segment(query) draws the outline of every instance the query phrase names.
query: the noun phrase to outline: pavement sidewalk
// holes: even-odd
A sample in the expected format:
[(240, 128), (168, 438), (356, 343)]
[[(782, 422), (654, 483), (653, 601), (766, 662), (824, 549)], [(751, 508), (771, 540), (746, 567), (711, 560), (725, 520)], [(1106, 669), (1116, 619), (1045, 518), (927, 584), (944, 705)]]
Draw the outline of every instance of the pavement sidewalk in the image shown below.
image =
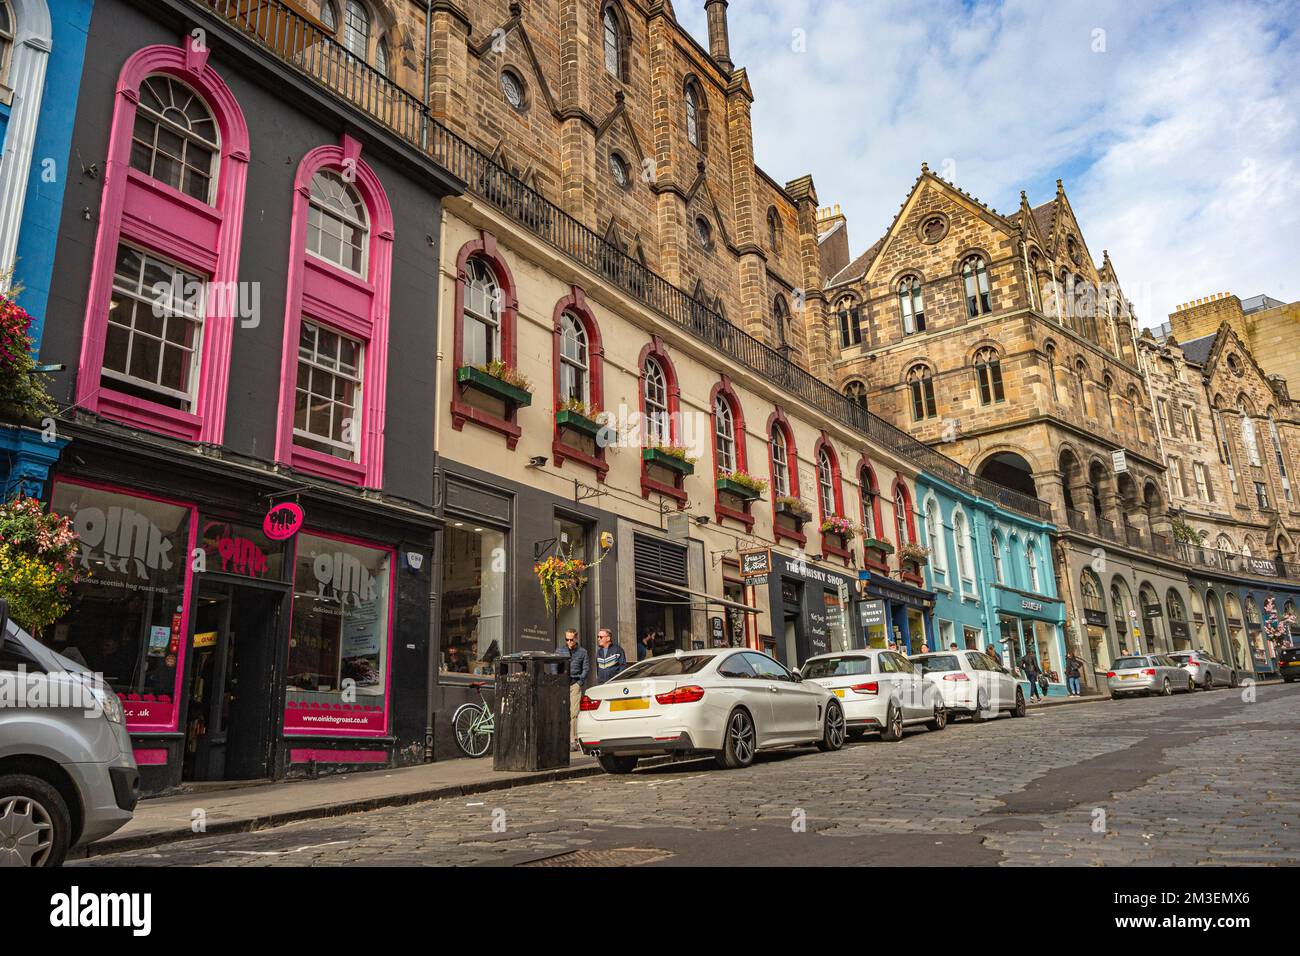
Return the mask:
[[(189, 785), (184, 793), (143, 800), (137, 806), (133, 820), (116, 833), (69, 855), (70, 859), (115, 853), (205, 836), (258, 830), (299, 820), (312, 819), (592, 775), (601, 772), (595, 758), (572, 753), (570, 767), (538, 772), (493, 771), (491, 758), (450, 760), (394, 770), (331, 775), (320, 778), (250, 784)], [(197, 811), (201, 809), (205, 827), (200, 833), (192, 829)]]

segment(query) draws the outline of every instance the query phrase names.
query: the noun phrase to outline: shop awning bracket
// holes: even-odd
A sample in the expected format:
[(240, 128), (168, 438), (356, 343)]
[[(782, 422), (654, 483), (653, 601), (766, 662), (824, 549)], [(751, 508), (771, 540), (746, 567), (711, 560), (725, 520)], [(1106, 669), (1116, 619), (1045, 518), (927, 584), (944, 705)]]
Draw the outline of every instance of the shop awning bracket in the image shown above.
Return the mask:
[(575, 502), (580, 502), (607, 494), (607, 490), (602, 488), (587, 485), (577, 479), (574, 479), (574, 498)]
[(538, 562), (545, 555), (555, 546), (559, 539), (558, 537), (552, 537), (534, 543), (533, 547), (534, 553), (534, 562)]

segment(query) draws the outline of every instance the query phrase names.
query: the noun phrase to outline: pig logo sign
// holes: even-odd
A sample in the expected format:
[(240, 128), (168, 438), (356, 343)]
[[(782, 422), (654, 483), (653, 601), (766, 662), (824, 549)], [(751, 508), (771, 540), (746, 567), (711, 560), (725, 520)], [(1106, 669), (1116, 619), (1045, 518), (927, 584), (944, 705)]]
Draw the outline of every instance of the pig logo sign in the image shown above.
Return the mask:
[(296, 504), (287, 502), (273, 506), (264, 518), (263, 530), (269, 540), (282, 541), (291, 538), (300, 530), (304, 521), (304, 513), (301, 507)]

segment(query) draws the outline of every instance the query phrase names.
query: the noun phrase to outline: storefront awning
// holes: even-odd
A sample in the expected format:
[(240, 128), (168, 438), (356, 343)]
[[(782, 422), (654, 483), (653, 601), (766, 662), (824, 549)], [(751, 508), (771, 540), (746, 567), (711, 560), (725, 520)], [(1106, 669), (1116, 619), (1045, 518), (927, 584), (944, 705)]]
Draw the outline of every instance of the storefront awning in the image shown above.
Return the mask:
[(758, 614), (758, 609), (747, 605), (721, 598), (671, 583), (641, 576), (637, 580), (638, 587), (643, 589), (648, 585), (653, 589), (661, 590), (665, 593), (674, 596), (682, 595), (698, 599), (710, 604), (746, 613)]

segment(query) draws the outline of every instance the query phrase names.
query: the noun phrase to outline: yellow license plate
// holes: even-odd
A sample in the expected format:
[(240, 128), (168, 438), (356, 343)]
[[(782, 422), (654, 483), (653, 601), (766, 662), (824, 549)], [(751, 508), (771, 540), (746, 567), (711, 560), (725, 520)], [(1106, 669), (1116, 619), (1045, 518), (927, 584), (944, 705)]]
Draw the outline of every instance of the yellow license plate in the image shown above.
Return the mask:
[(1122, 679), (1126, 680), (1129, 679), (1136, 679), (1141, 675), (1131, 674), (1123, 674), (1125, 675), (1120, 675)]
[(1300, 660), (1294, 660), (1292, 661), (1285, 662), (1285, 666), (1292, 667), (1296, 666), (1300, 666)]
[(615, 700), (611, 701), (610, 707), (611, 711), (623, 711), (642, 710), (649, 709), (649, 700), (645, 698), (631, 698), (633, 699)]
[(846, 693), (844, 689), (834, 689), (833, 692), (837, 698), (844, 698)]

